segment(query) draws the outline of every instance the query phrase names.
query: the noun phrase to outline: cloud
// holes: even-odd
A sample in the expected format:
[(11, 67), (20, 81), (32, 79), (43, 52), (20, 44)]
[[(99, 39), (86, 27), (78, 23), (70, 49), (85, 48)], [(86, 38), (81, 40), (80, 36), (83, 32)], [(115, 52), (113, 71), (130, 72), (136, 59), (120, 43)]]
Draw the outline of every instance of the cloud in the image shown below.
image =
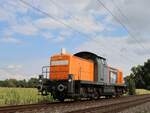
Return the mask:
[(38, 19), (33, 23), (38, 27), (36, 28), (43, 29), (50, 29), (48, 30), (57, 29), (62, 29), (66, 30), (64, 29), (70, 30), (75, 32), (79, 31), (80, 32), (91, 34), (92, 32), (92, 34), (96, 32), (100, 32), (104, 30), (104, 29), (103, 25), (99, 22), (96, 22), (92, 16), (86, 17), (86, 15), (82, 16), (77, 17), (79, 18), (73, 18), (73, 17), (69, 19), (58, 19), (58, 21), (56, 21), (52, 19), (47, 17), (48, 18), (44, 18)]
[(100, 32), (104, 30), (104, 29), (103, 25), (99, 22), (98, 22), (95, 20), (94, 19), (92, 16), (88, 16), (88, 17), (84, 15), (85, 16), (82, 16), (78, 17), (78, 20), (73, 19), (73, 18), (69, 20), (68, 21), (69, 25), (70, 25), (77, 30), (83, 32), (83, 33), (92, 34), (96, 32)]
[[(150, 7), (149, 8), (150, 1), (148, 0), (144, 0), (140, 1), (134, 0), (130, 1), (132, 0), (122, 0), (116, 1), (118, 0), (112, 0), (115, 2), (112, 2), (106, 3), (108, 8), (110, 8), (110, 9), (113, 13), (128, 29), (137, 39), (138, 37), (139, 42), (144, 39), (148, 39), (149, 35), (150, 35), (149, 31), (150, 27), (149, 18), (150, 20), (150, 11), (149, 13)], [(124, 16), (122, 16), (118, 10), (118, 8), (120, 9)], [(114, 21), (114, 18), (111, 16), (110, 15), (111, 20)]]
[(25, 24), (21, 25), (12, 26), (12, 28), (11, 28), (13, 32), (18, 33), (25, 35), (30, 35), (31, 36), (36, 34), (38, 30), (34, 25), (30, 24)]
[(57, 43), (61, 43), (65, 41), (69, 38), (72, 38), (70, 37), (74, 34), (72, 32), (65, 30), (61, 30), (63, 31), (58, 32), (56, 36), (54, 33), (48, 32), (44, 32), (40, 33), (42, 37), (44, 37), (46, 40), (51, 41)]
[(41, 33), (40, 33), (42, 37), (43, 37), (48, 40), (50, 40), (54, 38), (53, 34), (49, 32), (43, 32)]
[[(59, 2), (54, 1), (50, 2), (49, 0), (45, 0), (44, 2), (32, 0), (33, 1), (30, 0), (26, 1), (30, 3), (35, 7), (39, 8), (42, 10), (46, 12), (51, 16), (57, 18), (55, 19), (59, 21), (56, 21), (52, 18), (48, 17), (26, 5), (17, 0), (18, 1), (7, 1), (3, 7), (4, 14), (10, 15), (3, 19), (9, 23), (9, 29), (5, 29), (5, 32), (10, 32), (11, 30), (12, 34), (8, 37), (13, 37), (15, 38), (5, 38), (4, 37), (3, 42), (11, 42), (13, 43), (18, 41), (13, 35), (14, 34), (18, 34), (30, 36), (37, 35), (35, 36), (41, 35), (47, 38), (46, 33), (41, 32), (41, 30), (49, 30), (50, 34), (54, 34), (52, 32), (55, 30), (62, 30), (60, 31), (68, 30), (72, 35), (72, 32), (76, 33), (81, 32), (81, 34), (90, 34), (94, 35), (98, 32), (102, 32), (103, 31), (105, 26), (100, 22), (95, 20), (94, 15), (93, 17), (91, 13), (87, 14), (90, 10), (86, 9), (88, 8), (91, 1), (89, 0), (85, 1), (83, 0), (79, 0), (70, 2), (69, 0), (63, 0)], [(60, 36), (51, 36), (57, 38), (57, 39), (51, 41), (60, 42), (66, 39), (65, 38), (61, 33), (57, 32)], [(10, 16), (13, 18), (11, 21)], [(28, 15), (31, 13), (33, 15)], [(19, 7), (15, 7), (19, 5)], [(33, 16), (37, 16), (36, 18)], [(20, 41), (22, 40), (20, 37)], [(68, 38), (67, 35), (66, 38)]]
[[(32, 77), (36, 78), (39, 76), (36, 76), (40, 73), (35, 72), (31, 72), (31, 70), (27, 69), (30, 68), (30, 69), (32, 68), (28, 66), (32, 64), (27, 64), (27, 66), (26, 68), (26, 65), (16, 64), (10, 64), (5, 66), (4, 66), (0, 68), (0, 72), (1, 80), (10, 79), (18, 79), (16, 80), (30, 79)], [(37, 68), (37, 67), (40, 68), (38, 66), (36, 67), (34, 64), (33, 66)], [(36, 70), (38, 69), (33, 69)]]
[(22, 68), (22, 65), (16, 64), (11, 64), (7, 66), (8, 69), (12, 69), (17, 70)]
[[(64, 0), (60, 3), (53, 4), (47, 0), (45, 2), (37, 1), (39, 2), (32, 0), (34, 1), (27, 1), (32, 4), (33, 4), (34, 7), (37, 7), (44, 11), (48, 13), (52, 16), (52, 18), (50, 18), (33, 9), (18, 1), (16, 3), (13, 1), (9, 2), (5, 2), (7, 3), (7, 6), (11, 6), (8, 8), (4, 7), (5, 10), (8, 11), (13, 15), (18, 15), (19, 17), (18, 13), (22, 15), (27, 15), (29, 10), (31, 12), (35, 15), (43, 15), (39, 18), (33, 19), (33, 17), (30, 18), (32, 19), (28, 19), (28, 16), (23, 16), (23, 17), (18, 19), (17, 16), (13, 16), (14, 20), (13, 23), (8, 19), (7, 21), (11, 24), (13, 24), (13, 26), (11, 28), (12, 31), (16, 33), (20, 33), (24, 35), (32, 35), (38, 33), (38, 30), (43, 29), (49, 29), (47, 30), (58, 29), (70, 29), (70, 28), (71, 27), (75, 30), (72, 31), (80, 30), (78, 31), (89, 33), (99, 32), (103, 30), (104, 29), (102, 24), (100, 22), (96, 22), (94, 18), (90, 15), (88, 15), (86, 10), (85, 9), (88, 5), (89, 2), (90, 4), (90, 0), (86, 1), (73, 1), (73, 3), (67, 0)], [(69, 9), (63, 10), (66, 8), (64, 7), (75, 7), (70, 9), (73, 9), (71, 10), (67, 10)], [(56, 5), (58, 4), (65, 8), (64, 9), (62, 9)], [(18, 21), (24, 22), (22, 21), (25, 20), (27, 21), (23, 24)], [(54, 17), (59, 21), (56, 21), (52, 19)], [(18, 3), (20, 6), (16, 8), (15, 8)], [(68, 15), (72, 13), (74, 15)], [(65, 27), (68, 26), (70, 26), (69, 28)], [(67, 24), (65, 25), (62, 24)]]
[[(63, 29), (67, 28), (63, 25), (52, 19), (48, 17), (44, 17), (46, 18), (41, 18), (34, 21), (35, 26), (40, 29), (48, 29), (48, 30), (60, 28), (58, 29)], [(60, 21), (61, 21), (61, 20), (60, 19)]]
[(51, 0), (53, 1), (46, 0), (43, 2), (39, 0), (38, 1), (37, 3), (37, 0), (33, 0), (32, 3), (35, 6), (41, 9), (42, 10), (47, 12), (51, 15), (56, 16), (54, 17), (65, 18), (63, 17), (68, 16), (68, 11), (69, 13), (69, 14), (73, 14), (75, 15), (81, 13), (79, 14), (83, 13), (82, 14), (86, 12), (85, 8), (88, 6), (91, 0), (71, 0), (73, 1), (67, 0), (62, 0), (58, 2), (59, 1)]
[(21, 41), (17, 39), (10, 36), (5, 36), (5, 37), (0, 39), (0, 41), (6, 43), (10, 43), (21, 44)]
[[(38, 0), (28, 0), (27, 2), (31, 3), (34, 6), (39, 8), (44, 11), (48, 13), (52, 16), (65, 23), (68, 24), (74, 28), (86, 33), (101, 32), (104, 28), (108, 28), (111, 26), (104, 26), (100, 21), (102, 20), (95, 20), (95, 15), (92, 14), (96, 14), (96, 16), (99, 16), (104, 15), (107, 17), (108, 21), (105, 20), (105, 22), (110, 23), (114, 23), (114, 22), (111, 15), (97, 2), (97, 0), (92, 1), (90, 0), (71, 0), (73, 1), (66, 0), (62, 0), (58, 2), (56, 1), (50, 2), (52, 1), (47, 0), (43, 1)], [(118, 1), (114, 0), (117, 6), (121, 8), (122, 12), (128, 17), (129, 22), (127, 21), (122, 17), (120, 15), (113, 3), (109, 0), (107, 1), (103, 1), (109, 9), (113, 11), (114, 15), (115, 15), (122, 20), (133, 33), (143, 35), (143, 34), (147, 34), (150, 27), (149, 22), (150, 13), (147, 11), (145, 11), (145, 9), (149, 9), (149, 1), (145, 0), (137, 2), (136, 0), (131, 1), (129, 0), (122, 0)], [(58, 28), (63, 29), (67, 28), (65, 26), (57, 22), (52, 19), (45, 16), (22, 3), (18, 0), (17, 1), (11, 0), (13, 1), (7, 1), (5, 5), (3, 5), (4, 9), (2, 11), (2, 17), (4, 14), (9, 15), (13, 15), (13, 18), (15, 18), (15, 21), (18, 22), (18, 19), (14, 16), (19, 13), (26, 15), (28, 14), (28, 12), (32, 12), (33, 14), (40, 15), (40, 18), (35, 20), (35, 19), (28, 20), (27, 23), (35, 23), (36, 27), (31, 24), (32, 25), (18, 25), (14, 27), (13, 27), (15, 32), (19, 32), (23, 34), (31, 35), (37, 31), (37, 27), (40, 29), (56, 29)], [(9, 16), (5, 16), (10, 23), (12, 21)], [(28, 18), (24, 15), (22, 19), (26, 19)], [(20, 6), (18, 7), (16, 9), (16, 6)], [(143, 36), (145, 37), (149, 36), (147, 35), (148, 36)], [(141, 15), (138, 14), (140, 13)]]
[(71, 38), (72, 34), (71, 32), (67, 31), (61, 31), (58, 36), (59, 37), (57, 37), (52, 41), (61, 43), (65, 41), (69, 38)]
[(18, 64), (11, 64), (2, 68), (0, 68), (0, 71), (1, 79), (5, 80), (3, 79), (18, 79), (19, 80), (28, 78), (23, 74), (21, 73), (22, 67), (22, 65)]
[(2, 8), (0, 8), (0, 21), (4, 21), (9, 18), (9, 14), (11, 13), (9, 13)]

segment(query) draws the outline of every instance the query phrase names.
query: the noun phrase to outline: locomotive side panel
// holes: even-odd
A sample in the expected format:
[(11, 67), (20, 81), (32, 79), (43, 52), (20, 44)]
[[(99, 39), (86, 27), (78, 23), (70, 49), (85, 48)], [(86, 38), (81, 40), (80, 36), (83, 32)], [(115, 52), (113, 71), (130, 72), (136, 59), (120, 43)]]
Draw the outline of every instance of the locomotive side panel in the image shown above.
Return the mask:
[(89, 81), (94, 81), (94, 63), (92, 61), (84, 59), (78, 58), (80, 57), (72, 56), (70, 62), (70, 68), (69, 73), (74, 75), (74, 80), (78, 80)]

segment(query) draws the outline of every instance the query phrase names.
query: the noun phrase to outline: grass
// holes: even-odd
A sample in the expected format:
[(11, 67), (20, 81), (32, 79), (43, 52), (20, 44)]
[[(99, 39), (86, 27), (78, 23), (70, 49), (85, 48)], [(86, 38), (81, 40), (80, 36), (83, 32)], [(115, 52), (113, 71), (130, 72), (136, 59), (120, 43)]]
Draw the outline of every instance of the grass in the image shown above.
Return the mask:
[(146, 94), (150, 94), (150, 90), (142, 89), (136, 89), (136, 93), (137, 95)]
[(0, 106), (11, 105), (17, 105), (28, 104), (41, 103), (47, 101), (51, 101), (53, 100), (51, 95), (47, 96), (44, 96), (38, 95), (38, 93), (37, 89), (31, 88), (0, 88)]
[[(40, 103), (49, 101), (53, 101), (53, 99), (51, 95), (47, 96), (44, 96), (38, 95), (38, 93), (37, 89), (33, 88), (1, 88), (0, 86), (0, 106), (12, 105), (16, 105), (29, 104)], [(136, 89), (136, 93), (137, 95), (146, 94), (150, 94), (150, 90), (140, 89)]]

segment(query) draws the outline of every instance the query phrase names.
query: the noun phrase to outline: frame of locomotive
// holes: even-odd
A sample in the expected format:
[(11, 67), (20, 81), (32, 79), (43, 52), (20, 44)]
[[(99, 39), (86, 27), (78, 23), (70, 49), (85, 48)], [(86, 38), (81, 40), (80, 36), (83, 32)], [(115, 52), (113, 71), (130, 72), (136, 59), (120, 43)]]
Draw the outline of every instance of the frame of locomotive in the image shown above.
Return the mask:
[[(48, 76), (50, 72), (49, 69), (51, 67), (47, 66), (44, 66), (42, 69), (42, 75), (39, 75), (39, 80), (38, 91), (44, 96), (50, 94), (55, 98), (53, 99), (57, 99), (61, 101), (65, 101), (63, 100), (67, 98), (70, 99), (77, 99), (84, 98), (97, 99), (101, 97), (102, 96), (110, 97), (115, 96), (120, 96), (126, 92), (126, 85), (124, 84), (117, 84), (108, 82), (107, 78), (106, 77), (105, 78), (107, 69), (106, 71), (107, 66), (106, 59), (95, 54), (90, 52), (80, 52), (73, 55), (84, 59), (92, 60), (94, 63), (94, 73), (98, 75), (94, 76), (94, 82), (90, 81), (78, 80), (74, 80), (74, 75), (72, 74), (68, 74), (68, 78), (63, 80), (51, 80), (46, 76)], [(113, 69), (115, 73), (115, 69), (113, 68), (110, 68), (112, 71)], [(101, 69), (98, 68), (101, 66)], [(103, 73), (103, 77), (102, 75)]]

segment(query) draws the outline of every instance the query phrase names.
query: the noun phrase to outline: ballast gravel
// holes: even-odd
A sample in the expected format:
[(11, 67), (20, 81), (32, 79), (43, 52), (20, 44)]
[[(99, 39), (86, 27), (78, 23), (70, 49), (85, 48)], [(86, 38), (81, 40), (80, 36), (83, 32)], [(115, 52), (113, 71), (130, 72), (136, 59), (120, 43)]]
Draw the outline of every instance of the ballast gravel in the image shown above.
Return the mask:
[[(124, 98), (113, 99), (109, 99), (94, 101), (80, 102), (72, 103), (68, 103), (63, 106), (57, 106), (51, 107), (40, 109), (36, 109), (31, 111), (17, 112), (15, 113), (65, 113), (69, 111), (73, 111), (76, 110), (89, 108), (94, 107), (104, 106), (107, 105), (120, 102), (123, 101), (134, 100), (138, 97), (122, 97)], [(145, 103), (141, 105), (131, 108), (128, 109), (118, 113), (150, 113), (150, 102), (146, 103)], [(139, 97), (137, 98), (141, 98), (143, 97)]]
[(148, 103), (145, 103), (141, 105), (139, 105), (135, 107), (130, 108), (120, 112), (118, 113), (150, 113), (150, 102), (146, 102)]

